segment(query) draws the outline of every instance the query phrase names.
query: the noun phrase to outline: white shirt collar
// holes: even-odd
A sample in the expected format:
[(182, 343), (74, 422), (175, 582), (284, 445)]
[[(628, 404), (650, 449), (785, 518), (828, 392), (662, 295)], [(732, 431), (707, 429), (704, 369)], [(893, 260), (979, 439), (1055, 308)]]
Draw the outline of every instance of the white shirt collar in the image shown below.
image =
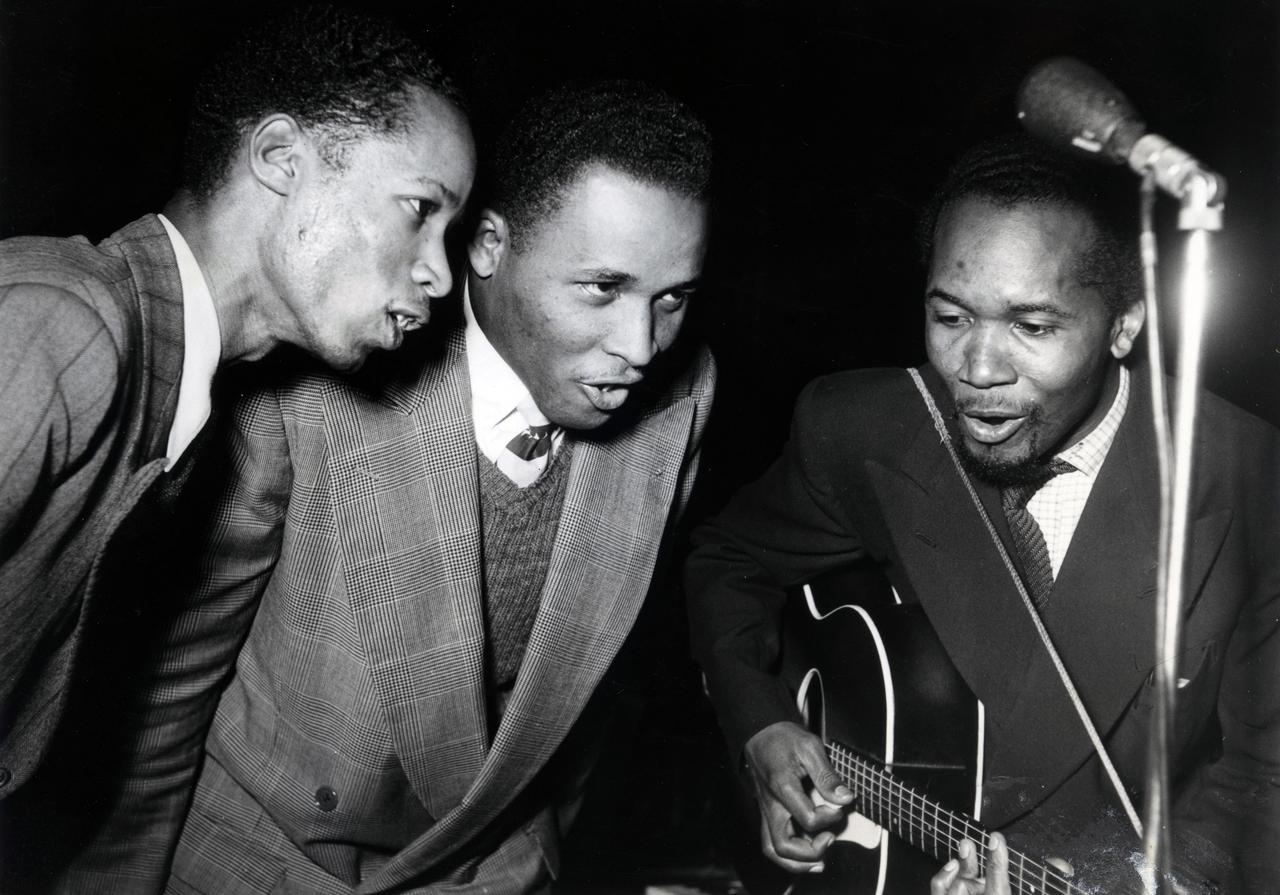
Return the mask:
[(500, 355), (483, 332), (475, 317), (467, 284), (464, 288), (463, 307), (465, 322), (465, 343), (473, 406), (473, 419), (478, 432), (490, 429), (511, 414), (521, 402), (529, 398), (529, 391), (517, 375)]
[[(464, 287), (463, 300), (465, 349), (472, 396), (472, 413), (477, 443), (482, 453), (491, 460), (495, 459), (514, 435), (528, 427), (523, 417), (517, 413), (517, 407), (526, 401), (535, 408), (529, 390), (484, 334), (473, 312), (468, 282)], [(564, 429), (557, 427), (553, 434), (552, 450), (557, 452), (564, 438)]]
[(165, 472), (171, 469), (207, 422), (211, 411), (211, 386), (220, 359), (221, 339), (219, 324), (211, 292), (197, 261), (189, 246), (177, 228), (163, 215), (157, 215), (168, 235), (177, 261), (183, 300), (184, 341), (182, 370), (175, 417), (167, 439)]

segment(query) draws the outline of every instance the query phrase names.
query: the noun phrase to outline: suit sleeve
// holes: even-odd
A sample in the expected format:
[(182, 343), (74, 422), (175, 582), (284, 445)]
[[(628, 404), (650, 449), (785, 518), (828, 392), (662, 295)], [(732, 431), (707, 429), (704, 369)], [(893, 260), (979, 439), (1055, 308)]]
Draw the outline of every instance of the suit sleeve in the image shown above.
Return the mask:
[[(117, 348), (104, 322), (83, 299), (54, 287), (36, 284), (0, 286), (0, 569), (20, 555), (39, 518), (52, 511), (48, 501), (56, 486), (79, 467), (117, 403), (120, 374)], [(1, 579), (25, 584), (0, 589), (0, 629), (23, 634), (0, 638), (0, 714), (12, 704), (33, 656), (78, 607), (48, 605), (49, 590), (40, 584), (49, 570), (32, 568)]]
[(863, 547), (832, 480), (833, 465), (844, 462), (829, 424), (838, 395), (825, 380), (819, 380), (805, 389), (797, 402), (790, 439), (781, 456), (759, 480), (740, 491), (719, 515), (696, 530), (685, 573), (694, 656), (703, 670), (708, 691), (734, 755), (754, 733), (779, 720), (800, 720), (791, 695), (775, 671), (780, 649), (779, 623), (786, 590), (863, 556)]
[(163, 890), (172, 856), (191, 797), (207, 731), (278, 556), (293, 473), (281, 411), (273, 390), (256, 391), (236, 405), (226, 437), (226, 463), (210, 462), (210, 469), (222, 473), (188, 491), (198, 500), (212, 493), (208, 507), (183, 506), (202, 521), (192, 527), (192, 555), (196, 558), (187, 582), (157, 595), (170, 606), (157, 617), (158, 660), (149, 666), (132, 711), (135, 733), (128, 748), (124, 786), (108, 820), (68, 872), (66, 889), (81, 892), (158, 892)]
[(1223, 658), (1223, 674), (1218, 695), (1217, 716), (1221, 729), (1221, 757), (1196, 770), (1179, 798), (1173, 825), (1179, 835), (1175, 859), (1199, 874), (1219, 881), (1223, 893), (1277, 892), (1280, 878), (1280, 552), (1280, 434), (1268, 428), (1263, 438), (1235, 438), (1236, 444), (1254, 444), (1254, 451), (1240, 454), (1235, 467), (1245, 480), (1234, 502), (1246, 542), (1248, 592)]
[(51, 485), (75, 465), (108, 415), (116, 398), (119, 361), (107, 327), (83, 300), (56, 288), (37, 285), (0, 286), (0, 410), (5, 424), (0, 428), (0, 563), (11, 556), (29, 520), (42, 509), (33, 503), (43, 486)]

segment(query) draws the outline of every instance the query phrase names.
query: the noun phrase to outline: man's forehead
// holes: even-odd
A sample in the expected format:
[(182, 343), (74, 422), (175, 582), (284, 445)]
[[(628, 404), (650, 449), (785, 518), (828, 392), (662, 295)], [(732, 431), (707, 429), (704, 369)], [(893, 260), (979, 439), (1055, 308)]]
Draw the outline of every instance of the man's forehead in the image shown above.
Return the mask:
[(585, 205), (592, 204), (600, 208), (658, 198), (673, 202), (705, 204), (699, 197), (695, 197), (675, 186), (656, 179), (642, 177), (624, 169), (601, 161), (593, 161), (581, 166), (557, 193), (552, 203), (559, 208), (574, 204)]
[(1075, 205), (1060, 202), (1023, 200), (1008, 202), (980, 195), (971, 195), (947, 204), (938, 220), (936, 236), (939, 243), (945, 238), (999, 234), (1009, 237), (1020, 237), (1047, 250), (1073, 248), (1084, 250), (1091, 246), (1099, 234), (1096, 222), (1088, 211)]
[(534, 227), (545, 237), (569, 241), (583, 255), (612, 250), (668, 250), (690, 239), (704, 240), (706, 225), (706, 204), (700, 200), (689, 197), (670, 187), (642, 180), (615, 169), (597, 167), (583, 173), (561, 192), (556, 208)]
[(981, 295), (990, 311), (998, 301), (1002, 313), (1054, 313), (1066, 318), (1085, 312), (1094, 301), (1104, 303), (1101, 291), (1106, 284), (1096, 282), (1089, 256), (1099, 240), (1096, 225), (1086, 212), (1068, 205), (1044, 203), (1000, 204), (975, 197), (948, 208), (940, 217), (930, 265), (930, 280), (926, 298), (973, 304)]
[(436, 192), (447, 203), (458, 207), (466, 200), (475, 172), (475, 153), (469, 125), (461, 112), (437, 95), (425, 90), (417, 90), (412, 101), (406, 106), (400, 126), (384, 133), (370, 132), (361, 137), (365, 153), (387, 168), (403, 189), (414, 189), (430, 196)]

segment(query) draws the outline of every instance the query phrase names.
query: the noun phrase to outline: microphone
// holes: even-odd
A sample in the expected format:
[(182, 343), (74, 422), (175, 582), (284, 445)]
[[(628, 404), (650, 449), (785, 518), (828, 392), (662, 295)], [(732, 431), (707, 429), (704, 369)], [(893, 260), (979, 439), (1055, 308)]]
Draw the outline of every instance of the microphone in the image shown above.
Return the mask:
[(1226, 180), (1162, 136), (1147, 132), (1146, 125), (1126, 96), (1093, 68), (1071, 57), (1058, 57), (1041, 62), (1025, 77), (1017, 96), (1017, 116), (1031, 134), (1054, 146), (1071, 149), (1086, 156), (1128, 166), (1140, 175), (1152, 171), (1156, 185), (1179, 199), (1185, 198), (1198, 181), (1207, 191), (1206, 205), (1218, 204), (1225, 198)]

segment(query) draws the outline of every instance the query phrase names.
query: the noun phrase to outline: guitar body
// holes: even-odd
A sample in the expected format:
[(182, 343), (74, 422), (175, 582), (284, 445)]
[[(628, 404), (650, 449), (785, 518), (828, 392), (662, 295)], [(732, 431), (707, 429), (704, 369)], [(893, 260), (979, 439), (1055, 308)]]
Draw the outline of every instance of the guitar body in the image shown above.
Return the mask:
[[(980, 819), (983, 741), (982, 708), (950, 662), (920, 607), (897, 604), (890, 595), (879, 601), (859, 591), (859, 604), (844, 603), (806, 587), (804, 600), (791, 599), (784, 623), (783, 675), (793, 689), (810, 728), (826, 742), (839, 742), (861, 757), (888, 769), (894, 777), (947, 809)], [(796, 878), (792, 893), (842, 893), (846, 895), (927, 894), (930, 879), (944, 860), (920, 850), (930, 848), (914, 825), (880, 813), (887, 829), (853, 813), (825, 860), (826, 872)]]

